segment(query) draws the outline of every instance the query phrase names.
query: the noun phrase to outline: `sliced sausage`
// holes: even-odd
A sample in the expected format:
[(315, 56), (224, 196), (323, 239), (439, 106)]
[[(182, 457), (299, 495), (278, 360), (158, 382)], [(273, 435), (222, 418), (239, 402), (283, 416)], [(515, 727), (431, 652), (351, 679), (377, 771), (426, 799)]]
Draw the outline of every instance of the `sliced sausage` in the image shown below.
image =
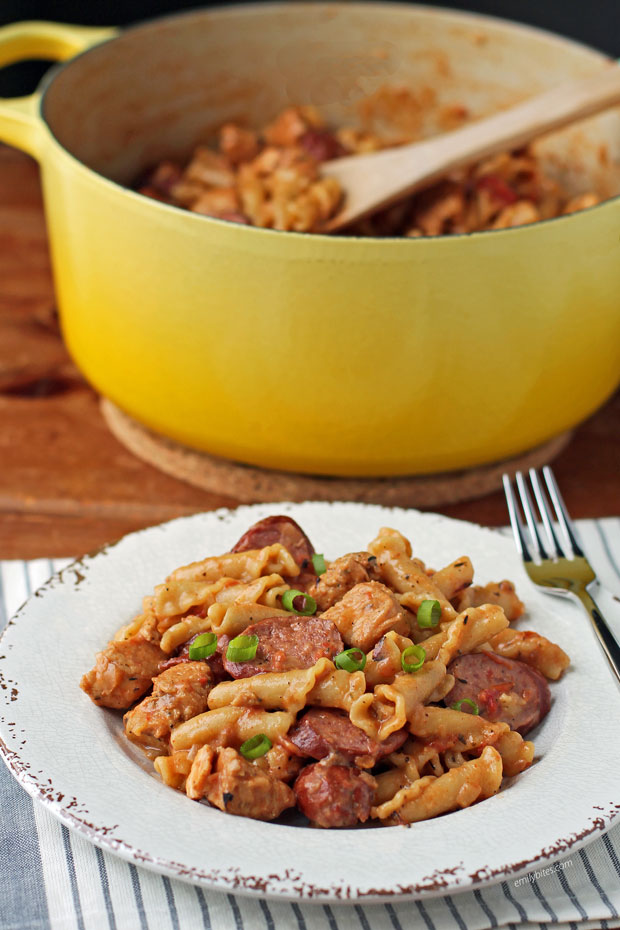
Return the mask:
[(535, 669), (520, 661), (484, 653), (461, 655), (449, 665), (448, 672), (455, 677), (455, 685), (443, 700), (449, 706), (464, 699), (472, 700), (477, 704), (481, 716), (493, 722), (504, 722), (523, 735), (537, 725), (550, 709), (550, 692), (545, 678)]
[(223, 663), (226, 670), (233, 678), (243, 678), (264, 672), (270, 672), (309, 668), (322, 657), (331, 658), (343, 650), (344, 646), (338, 630), (331, 621), (315, 616), (307, 617), (296, 615), (267, 618), (248, 627), (244, 632), (244, 636), (257, 635), (258, 645), (254, 658), (244, 662), (232, 662), (223, 655)]
[(288, 733), (287, 738), (296, 748), (300, 755), (307, 756), (319, 760), (335, 752), (353, 761), (357, 757), (369, 757), (363, 768), (370, 768), (380, 759), (399, 748), (405, 741), (408, 734), (405, 729), (392, 734), (383, 743), (370, 738), (362, 730), (353, 724), (348, 715), (338, 710), (326, 708), (311, 708)]
[[(217, 651), (205, 660), (200, 660), (206, 663), (210, 671), (214, 684), (230, 678), (223, 665), (222, 652), (224, 652), (229, 642), (229, 637), (222, 635), (218, 640)], [(189, 653), (189, 648), (198, 637), (203, 634), (196, 633), (181, 646), (177, 654), (163, 662), (158, 669), (162, 672), (177, 665), (190, 662)]]
[(287, 549), (299, 566), (305, 568), (312, 568), (311, 558), (314, 553), (314, 549), (310, 541), (296, 521), (286, 515), (278, 515), (265, 518), (251, 526), (232, 548), (230, 552), (240, 552), (255, 549), (260, 549), (273, 544), (279, 543)]
[(324, 762), (318, 762), (305, 767), (296, 779), (293, 787), (299, 808), (314, 825), (325, 828), (340, 827), (353, 827), (359, 822), (365, 822), (369, 817), (375, 791), (376, 783), (369, 775), (354, 767)]
[(333, 133), (328, 130), (322, 129), (309, 129), (300, 137), (299, 142), (300, 146), (313, 158), (319, 163), (325, 161), (341, 157), (347, 154), (347, 150)]

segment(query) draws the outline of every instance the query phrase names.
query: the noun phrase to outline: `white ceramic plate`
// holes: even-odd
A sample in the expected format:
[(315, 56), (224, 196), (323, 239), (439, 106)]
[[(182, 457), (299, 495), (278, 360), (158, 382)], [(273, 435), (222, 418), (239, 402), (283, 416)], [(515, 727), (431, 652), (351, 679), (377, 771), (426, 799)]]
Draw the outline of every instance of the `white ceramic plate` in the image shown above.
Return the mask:
[[(488, 529), (434, 515), (368, 505), (308, 503), (245, 507), (184, 518), (134, 534), (56, 575), (26, 603), (6, 630), (0, 652), (2, 753), (14, 774), (29, 793), (69, 826), (100, 846), (158, 872), (219, 889), (270, 896), (327, 900), (374, 900), (444, 894), (522, 874), (541, 862), (545, 865), (606, 830), (620, 810), (620, 743), (612, 733), (620, 696), (581, 609), (541, 594), (529, 583), (510, 540)], [(279, 512), (289, 513), (303, 526), (317, 549), (330, 558), (365, 547), (381, 525), (394, 525), (412, 540), (415, 554), (437, 568), (465, 553), (472, 557), (478, 583), (511, 578), (529, 609), (520, 625), (534, 628), (557, 642), (571, 655), (573, 664), (560, 683), (552, 686), (552, 711), (533, 735), (538, 761), (495, 797), (467, 809), (409, 827), (325, 831), (238, 818), (196, 803), (160, 783), (148, 761), (123, 738), (120, 715), (97, 708), (78, 687), (79, 678), (117, 628), (138, 612), (142, 596), (178, 565), (227, 550), (254, 520)]]

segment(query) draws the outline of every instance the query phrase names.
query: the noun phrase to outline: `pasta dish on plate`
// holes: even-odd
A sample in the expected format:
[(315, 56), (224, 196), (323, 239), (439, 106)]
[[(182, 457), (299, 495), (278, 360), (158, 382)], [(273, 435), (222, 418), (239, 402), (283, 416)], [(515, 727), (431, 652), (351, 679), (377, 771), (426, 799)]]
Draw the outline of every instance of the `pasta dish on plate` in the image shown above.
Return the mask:
[(271, 821), (295, 806), (315, 827), (351, 827), (372, 820), (384, 825), (408, 824), (467, 807), (500, 791), (503, 779), (523, 772), (534, 761), (534, 744), (523, 737), (541, 721), (551, 707), (548, 680), (558, 680), (570, 662), (563, 649), (536, 632), (513, 627), (525, 609), (510, 581), (475, 586), (472, 561), (465, 555), (441, 569), (428, 568), (412, 551), (411, 543), (396, 529), (382, 528), (364, 551), (350, 552), (330, 562), (317, 552), (299, 525), (288, 516), (271, 516), (254, 524), (228, 552), (177, 568), (144, 600), (141, 614), (119, 630), (80, 684), (97, 705), (124, 711), (125, 736), (148, 753), (163, 783), (231, 814)]

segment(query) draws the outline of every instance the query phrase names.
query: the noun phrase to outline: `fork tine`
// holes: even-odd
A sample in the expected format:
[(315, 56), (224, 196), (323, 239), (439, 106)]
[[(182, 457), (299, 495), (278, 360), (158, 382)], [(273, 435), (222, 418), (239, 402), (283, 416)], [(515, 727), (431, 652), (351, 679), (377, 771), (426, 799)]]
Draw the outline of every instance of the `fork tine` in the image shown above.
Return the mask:
[(543, 525), (545, 529), (549, 547), (549, 551), (551, 558), (565, 557), (554, 529), (548, 504), (537, 472), (533, 468), (528, 471), (530, 479)]
[(568, 544), (569, 549), (572, 548), (573, 554), (579, 557), (584, 557), (584, 554), (576, 538), (573, 526), (568, 513), (551, 468), (548, 466), (544, 466), (543, 473), (551, 500), (553, 504), (558, 522), (562, 530)]
[(541, 540), (536, 523), (535, 514), (525, 480), (521, 472), (516, 472), (516, 481), (521, 501), (522, 510), (526, 520), (533, 546), (535, 550), (535, 555), (539, 558), (548, 558)]
[(502, 478), (507, 505), (512, 529), (516, 547), (523, 560), (526, 562), (532, 561), (527, 545), (522, 523), (520, 518), (509, 475), (504, 473)]

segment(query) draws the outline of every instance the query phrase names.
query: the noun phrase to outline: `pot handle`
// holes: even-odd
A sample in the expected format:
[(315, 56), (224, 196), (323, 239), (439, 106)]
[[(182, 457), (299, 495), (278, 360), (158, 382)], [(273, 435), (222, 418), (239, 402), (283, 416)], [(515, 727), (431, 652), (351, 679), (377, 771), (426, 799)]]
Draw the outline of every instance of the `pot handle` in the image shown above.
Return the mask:
[[(88, 27), (41, 21), (23, 21), (0, 28), (0, 67), (25, 59), (38, 58), (63, 61), (92, 46), (114, 37), (117, 33), (116, 29), (108, 27)], [(40, 93), (36, 92), (29, 96), (14, 98), (0, 98), (0, 139), (36, 157), (39, 151), (39, 134), (42, 123), (39, 113)]]

